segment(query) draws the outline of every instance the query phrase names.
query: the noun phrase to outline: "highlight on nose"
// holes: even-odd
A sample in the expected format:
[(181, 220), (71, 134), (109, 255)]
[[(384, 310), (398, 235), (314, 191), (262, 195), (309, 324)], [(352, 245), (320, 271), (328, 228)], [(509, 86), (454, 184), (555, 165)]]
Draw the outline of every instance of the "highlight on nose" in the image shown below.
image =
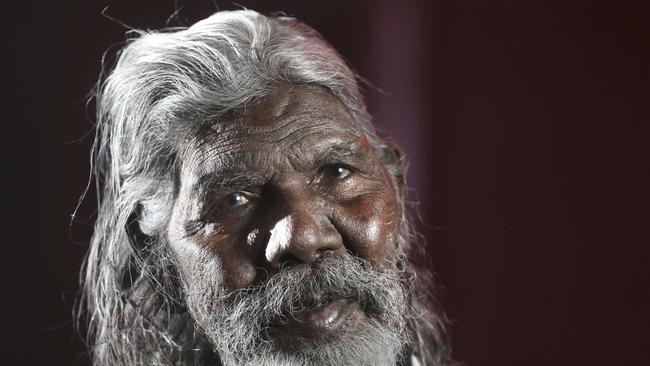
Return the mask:
[(275, 268), (279, 268), (283, 266), (304, 263), (312, 263), (327, 251), (334, 251), (342, 247), (342, 244), (334, 232), (324, 233), (312, 218), (301, 218), (297, 219), (288, 214), (276, 223), (270, 231), (270, 235), (265, 252), (265, 257), (268, 263)]
[(273, 263), (274, 259), (280, 256), (282, 252), (286, 251), (289, 246), (292, 234), (293, 225), (291, 216), (289, 215), (278, 221), (270, 231), (270, 237), (266, 247), (265, 256), (269, 263)]

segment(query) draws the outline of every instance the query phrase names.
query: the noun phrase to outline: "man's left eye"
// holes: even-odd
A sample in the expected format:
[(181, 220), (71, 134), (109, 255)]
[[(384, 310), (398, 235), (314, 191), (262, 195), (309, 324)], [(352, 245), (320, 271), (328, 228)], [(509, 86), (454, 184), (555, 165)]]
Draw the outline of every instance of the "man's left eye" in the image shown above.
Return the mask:
[(226, 197), (225, 202), (228, 207), (233, 208), (240, 207), (246, 205), (250, 200), (249, 198), (245, 193), (241, 192), (235, 192), (230, 194)]
[(350, 168), (349, 168), (343, 164), (328, 164), (321, 168), (322, 173), (325, 178), (336, 181), (336, 180), (340, 180), (344, 179), (349, 176), (352, 172)]

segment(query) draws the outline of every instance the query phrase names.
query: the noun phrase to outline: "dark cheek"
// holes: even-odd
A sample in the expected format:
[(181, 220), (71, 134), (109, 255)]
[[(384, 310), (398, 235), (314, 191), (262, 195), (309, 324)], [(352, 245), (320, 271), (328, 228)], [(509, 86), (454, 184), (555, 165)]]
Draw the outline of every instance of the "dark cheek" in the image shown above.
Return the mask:
[(394, 196), (386, 192), (356, 198), (342, 205), (334, 219), (334, 223), (340, 231), (348, 250), (356, 255), (369, 261), (375, 266), (388, 258), (395, 248), (394, 234), (397, 227), (397, 206)]
[(256, 280), (256, 272), (255, 267), (249, 259), (240, 255), (232, 255), (231, 257), (225, 256), (222, 261), (225, 275), (225, 287), (232, 290), (244, 288), (250, 286)]
[(256, 269), (254, 264), (251, 260), (251, 254), (247, 245), (240, 243), (235, 239), (228, 235), (219, 234), (206, 237), (201, 240), (201, 245), (211, 253), (219, 258), (222, 266), (225, 284), (224, 285), (226, 289), (231, 290), (239, 289), (247, 287), (255, 281), (256, 277)]

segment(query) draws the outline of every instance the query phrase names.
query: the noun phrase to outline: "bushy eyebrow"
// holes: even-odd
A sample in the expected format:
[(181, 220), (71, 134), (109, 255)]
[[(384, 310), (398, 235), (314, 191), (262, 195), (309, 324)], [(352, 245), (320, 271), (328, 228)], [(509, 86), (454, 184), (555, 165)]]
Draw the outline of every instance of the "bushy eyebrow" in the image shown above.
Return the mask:
[(251, 175), (245, 174), (240, 171), (232, 170), (225, 170), (218, 173), (207, 174), (201, 177), (196, 185), (196, 189), (205, 194), (212, 192), (222, 192), (242, 189), (253, 186), (261, 185), (265, 183), (266, 179), (257, 175)]
[(328, 164), (340, 162), (345, 163), (357, 163), (367, 161), (368, 157), (364, 150), (358, 143), (347, 141), (345, 142), (338, 142), (330, 145), (324, 153), (315, 154), (312, 160), (311, 165), (312, 168), (316, 168)]
[[(362, 163), (368, 161), (369, 156), (357, 141), (347, 141), (325, 142), (324, 146), (314, 146), (307, 159), (293, 162), (294, 168), (301, 171), (316, 170), (325, 165), (335, 163), (341, 163), (353, 165)], [(240, 190), (249, 187), (264, 185), (270, 177), (265, 175), (251, 174), (249, 169), (243, 166), (234, 167), (207, 174), (200, 177), (195, 187), (199, 191), (203, 194)]]

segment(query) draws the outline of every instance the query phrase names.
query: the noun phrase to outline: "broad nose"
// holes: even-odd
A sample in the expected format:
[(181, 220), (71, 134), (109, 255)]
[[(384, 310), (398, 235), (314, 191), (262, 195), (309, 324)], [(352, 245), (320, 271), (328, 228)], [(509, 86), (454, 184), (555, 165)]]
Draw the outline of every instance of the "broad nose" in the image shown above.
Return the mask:
[(336, 229), (325, 215), (321, 214), (317, 208), (304, 203), (294, 201), (288, 208), (286, 215), (276, 222), (270, 231), (270, 236), (266, 247), (265, 256), (269, 265), (276, 269), (286, 266), (304, 263), (308, 264), (315, 261), (326, 253), (340, 251), (343, 247), (342, 238)]

